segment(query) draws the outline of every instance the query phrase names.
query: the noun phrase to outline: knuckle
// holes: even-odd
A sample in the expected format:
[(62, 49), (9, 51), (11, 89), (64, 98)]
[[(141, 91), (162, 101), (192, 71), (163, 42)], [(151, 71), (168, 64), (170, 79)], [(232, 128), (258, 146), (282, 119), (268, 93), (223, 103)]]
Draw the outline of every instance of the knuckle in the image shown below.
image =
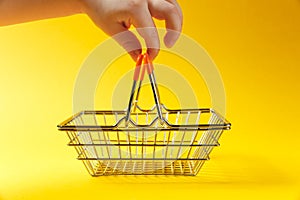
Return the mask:
[(128, 3), (129, 8), (138, 8), (142, 6), (144, 2), (144, 0), (129, 0)]
[(171, 14), (172, 14), (176, 13), (177, 15), (177, 9), (175, 5), (171, 4), (170, 5), (166, 7), (166, 11)]

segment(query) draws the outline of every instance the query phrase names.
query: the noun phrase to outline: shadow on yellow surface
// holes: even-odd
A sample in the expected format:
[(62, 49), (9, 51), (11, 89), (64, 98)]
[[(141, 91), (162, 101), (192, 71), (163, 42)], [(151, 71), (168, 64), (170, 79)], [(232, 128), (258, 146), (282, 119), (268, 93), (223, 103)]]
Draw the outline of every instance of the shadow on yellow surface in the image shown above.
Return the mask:
[[(79, 161), (69, 162), (68, 166), (64, 161), (60, 166), (54, 165), (48, 169), (44, 169), (34, 176), (30, 177), (16, 185), (11, 185), (6, 192), (13, 190), (8, 194), (9, 199), (19, 198), (34, 199), (38, 199), (46, 197), (48, 199), (60, 197), (61, 199), (70, 198), (74, 199), (89, 198), (104, 198), (154, 199), (163, 199), (185, 197), (190, 198), (199, 196), (207, 198), (240, 198), (240, 195), (245, 195), (245, 199), (268, 197), (269, 198), (287, 198), (293, 199), (297, 195), (296, 180), (276, 166), (272, 164), (266, 159), (258, 156), (232, 155), (220, 154), (216, 151), (211, 161), (208, 161), (197, 176), (186, 177), (182, 176), (106, 176), (94, 178), (85, 172), (83, 166)], [(29, 174), (35, 173), (28, 169)], [(67, 173), (65, 167), (69, 169)]]

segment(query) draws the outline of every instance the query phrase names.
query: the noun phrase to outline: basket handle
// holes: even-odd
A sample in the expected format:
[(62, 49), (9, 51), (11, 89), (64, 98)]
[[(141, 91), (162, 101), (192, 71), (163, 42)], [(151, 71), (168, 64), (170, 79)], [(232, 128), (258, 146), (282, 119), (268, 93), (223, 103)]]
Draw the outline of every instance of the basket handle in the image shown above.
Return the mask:
[[(155, 103), (156, 105), (158, 116), (161, 123), (165, 122), (164, 121), (161, 108), (159, 93), (154, 73), (154, 68), (152, 63), (147, 53), (143, 54), (140, 54), (137, 59), (133, 79), (133, 83), (130, 95), (125, 121), (127, 127), (130, 117), (130, 115), (133, 104), (134, 104), (134, 111), (135, 110), (139, 95), (143, 79), (144, 79), (145, 72), (147, 69), (147, 73), (149, 77), (153, 94)], [(139, 84), (135, 100), (135, 102), (133, 103), (134, 96), (136, 88), (137, 83), (139, 80)], [(142, 66), (142, 72), (140, 75), (141, 67)]]
[(161, 104), (160, 100), (159, 91), (157, 86), (156, 79), (154, 73), (154, 68), (152, 63), (147, 53), (144, 54), (144, 60), (143, 58), (144, 65), (147, 69), (147, 71), (150, 81), (154, 98), (154, 99), (156, 106), (157, 110), (159, 119), (160, 119), (161, 123), (163, 123), (164, 119), (162, 113)]
[(143, 54), (140, 54), (137, 59), (136, 64), (136, 65), (133, 78), (133, 83), (130, 95), (130, 97), (127, 110), (126, 114), (125, 123), (126, 121), (126, 126), (127, 126), (129, 121), (130, 115), (132, 104), (132, 103), (134, 96), (135, 92), (136, 84), (139, 78), (140, 74), (140, 70), (143, 60)]

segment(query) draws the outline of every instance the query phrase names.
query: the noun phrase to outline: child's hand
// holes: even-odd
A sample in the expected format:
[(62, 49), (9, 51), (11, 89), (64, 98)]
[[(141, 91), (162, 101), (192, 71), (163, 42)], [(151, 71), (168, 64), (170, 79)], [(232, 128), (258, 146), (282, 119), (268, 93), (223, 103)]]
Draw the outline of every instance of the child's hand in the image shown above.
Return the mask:
[(143, 37), (147, 46), (149, 55), (151, 59), (154, 59), (157, 55), (159, 51), (159, 38), (152, 17), (166, 21), (166, 28), (169, 29), (164, 39), (164, 42), (167, 47), (172, 47), (178, 38), (182, 28), (182, 14), (181, 9), (176, 1), (177, 0), (83, 0), (84, 4), (84, 11), (94, 22), (98, 26), (106, 33), (111, 36), (112, 36), (125, 31), (127, 33), (119, 35), (122, 37), (114, 37), (115, 40), (126, 49), (135, 61), (137, 57), (141, 52), (141, 45), (136, 36), (132, 32), (128, 31), (129, 27), (132, 25), (137, 28), (146, 28), (144, 29), (138, 29), (139, 34)]

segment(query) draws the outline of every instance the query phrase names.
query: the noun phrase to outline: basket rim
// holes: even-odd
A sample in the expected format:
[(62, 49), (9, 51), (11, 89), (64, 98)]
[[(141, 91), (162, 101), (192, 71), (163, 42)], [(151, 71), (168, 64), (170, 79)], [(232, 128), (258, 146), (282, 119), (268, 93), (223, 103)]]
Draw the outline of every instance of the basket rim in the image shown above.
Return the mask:
[[(202, 108), (180, 109), (167, 109), (162, 103), (162, 106), (166, 112), (171, 114), (180, 112), (181, 113), (195, 112), (206, 113), (211, 113), (216, 115), (222, 122), (221, 124), (199, 124), (179, 125), (173, 124), (168, 121), (165, 118), (164, 122), (167, 125), (164, 127), (153, 127), (154, 123), (160, 119), (157, 117), (148, 125), (143, 125), (137, 124), (131, 120), (129, 122), (132, 126), (124, 127), (119, 127), (120, 123), (125, 120), (125, 117), (120, 118), (114, 125), (67, 125), (75, 119), (81, 116), (86, 115), (93, 114), (97, 115), (106, 114), (122, 114), (126, 115), (126, 110), (84, 110), (77, 113), (73, 115), (59, 124), (58, 123), (57, 127), (59, 131), (127, 131), (125, 132), (132, 131), (184, 131), (207, 130), (227, 130), (231, 129), (231, 123), (229, 122), (215, 110), (211, 108)], [(138, 109), (143, 112), (138, 114), (143, 114), (147, 113), (154, 114), (155, 106), (151, 109), (143, 109), (137, 106)]]

